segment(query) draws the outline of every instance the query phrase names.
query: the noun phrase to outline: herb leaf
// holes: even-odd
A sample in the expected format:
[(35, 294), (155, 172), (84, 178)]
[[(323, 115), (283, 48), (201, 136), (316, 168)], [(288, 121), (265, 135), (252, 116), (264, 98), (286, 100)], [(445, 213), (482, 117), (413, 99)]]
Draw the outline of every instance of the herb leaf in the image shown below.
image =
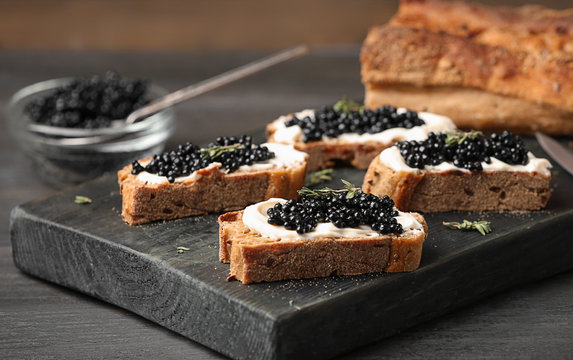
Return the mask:
[(178, 246), (177, 249), (177, 253), (181, 254), (182, 253), (185, 251), (189, 251), (190, 249), (190, 248), (182, 246)]
[(473, 130), (468, 132), (457, 130), (458, 131), (450, 132), (446, 132), (447, 136), (446, 140), (445, 141), (447, 147), (449, 147), (462, 144), (466, 139), (473, 139), (479, 136), (483, 135), (484, 134), (480, 131)]
[(204, 149), (200, 149), (199, 152), (202, 156), (203, 159), (211, 158), (212, 159), (216, 158), (223, 154), (223, 153), (230, 152), (240, 149), (242, 149), (245, 147), (241, 144), (239, 143), (227, 146), (215, 146), (208, 148)]
[(334, 169), (330, 168), (328, 169), (327, 169), (316, 171), (310, 174), (310, 178), (308, 183), (304, 185), (307, 187), (314, 186), (315, 186), (321, 183), (321, 182), (333, 180), (331, 175)]
[(333, 106), (334, 110), (340, 113), (345, 113), (358, 112), (362, 113), (364, 109), (364, 105), (360, 105), (360, 104), (350, 99), (346, 96), (343, 96), (343, 99), (339, 101)]
[(351, 183), (347, 181), (342, 179), (341, 181), (344, 183), (345, 187), (344, 189), (339, 189), (335, 190), (328, 187), (325, 187), (321, 189), (310, 189), (306, 186), (299, 190), (298, 189), (298, 194), (302, 196), (306, 196), (317, 197), (329, 195), (337, 193), (342, 193), (346, 192), (346, 198), (349, 199), (353, 197), (362, 190)]
[(488, 233), (492, 232), (491, 225), (490, 227), (491, 222), (483, 220), (481, 221), (469, 221), (464, 219), (462, 223), (456, 222), (443, 222), (443, 225), (447, 226), (452, 229), (467, 230), (477, 230), (480, 234), (485, 235)]
[(79, 195), (76, 195), (74, 202), (77, 204), (88, 204), (92, 203), (92, 199), (88, 197)]

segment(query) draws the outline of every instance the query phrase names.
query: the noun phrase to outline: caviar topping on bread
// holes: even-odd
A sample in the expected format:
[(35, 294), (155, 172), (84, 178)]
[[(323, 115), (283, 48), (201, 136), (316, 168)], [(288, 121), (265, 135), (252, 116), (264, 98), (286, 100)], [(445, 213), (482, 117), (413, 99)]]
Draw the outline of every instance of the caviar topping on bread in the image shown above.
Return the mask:
[(464, 132), (429, 134), (428, 140), (399, 142), (394, 146), (383, 151), (371, 164), (365, 176), (362, 190), (367, 193), (387, 194), (393, 199), (400, 210), (408, 210), (430, 212), (457, 210), (537, 210), (545, 207), (550, 197), (551, 165), (548, 160), (536, 157), (524, 147), (522, 139), (508, 132), (486, 136), (478, 132)]
[(367, 109), (345, 98), (333, 106), (328, 106), (318, 110), (306, 110), (281, 117), (267, 126), (267, 137), (270, 142), (292, 144), (296, 148), (309, 154), (309, 170), (334, 166), (338, 162), (350, 164), (360, 169), (366, 169), (373, 158), (381, 151), (397, 141), (409, 139), (425, 139), (429, 131), (446, 131), (455, 129), (455, 125), (446, 117), (424, 112), (418, 113), (402, 108), (397, 108), (386, 105), (373, 110)]
[(294, 198), (298, 196), (297, 191), (303, 186), (306, 176), (308, 155), (295, 149), (291, 146), (276, 144), (254, 145), (250, 136), (239, 137), (221, 137), (204, 149), (189, 143), (180, 146), (176, 151), (166, 152), (153, 157), (136, 161), (118, 172), (118, 180), (122, 197), (122, 218), (131, 225), (203, 214), (241, 209), (248, 205), (274, 197)]
[(347, 191), (339, 192), (330, 190), (330, 194), (323, 193), (304, 195), (298, 200), (288, 200), (275, 198), (249, 206), (244, 211), (227, 213), (219, 217), (220, 231), (220, 261), (230, 263), (230, 276), (246, 284), (256, 282), (344, 275), (353, 275), (375, 272), (399, 272), (415, 270), (419, 266), (423, 242), (427, 234), (427, 224), (420, 214), (399, 212), (394, 207), (393, 201), (387, 197), (381, 198), (363, 193), (356, 188), (350, 198)]

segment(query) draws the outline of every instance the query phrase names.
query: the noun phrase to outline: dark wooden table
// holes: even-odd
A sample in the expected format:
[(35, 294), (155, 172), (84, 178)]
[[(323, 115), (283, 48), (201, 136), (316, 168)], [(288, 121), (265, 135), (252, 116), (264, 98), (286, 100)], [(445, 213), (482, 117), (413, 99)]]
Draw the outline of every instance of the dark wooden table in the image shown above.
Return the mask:
[[(4, 111), (11, 95), (20, 88), (31, 83), (55, 77), (100, 74), (109, 68), (129, 77), (146, 77), (171, 91), (260, 57), (263, 53), (64, 53), (42, 52), (0, 52), (0, 181), (0, 348), (0, 357), (14, 359), (136, 358), (170, 358), (217, 359), (223, 356), (129, 312), (56, 285), (23, 274), (13, 265), (9, 237), (9, 212), (17, 204), (55, 192), (36, 178), (33, 170), (8, 134)], [(540, 282), (516, 288), (343, 356), (348, 359), (417, 358), (488, 358), (495, 359), (518, 358), (573, 359), (573, 272), (569, 271)], [(343, 95), (359, 99), (364, 93), (359, 79), (358, 46), (340, 48), (314, 49), (310, 55), (178, 106), (178, 132), (169, 142), (168, 147), (187, 141), (204, 143), (219, 135), (232, 135), (256, 131), (278, 115), (309, 107), (316, 107), (334, 102)]]

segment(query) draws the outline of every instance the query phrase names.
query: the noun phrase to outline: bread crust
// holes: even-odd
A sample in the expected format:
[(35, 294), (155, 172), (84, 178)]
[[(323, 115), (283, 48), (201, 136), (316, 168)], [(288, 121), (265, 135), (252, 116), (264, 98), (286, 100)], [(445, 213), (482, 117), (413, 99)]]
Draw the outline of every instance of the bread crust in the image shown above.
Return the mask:
[(267, 281), (320, 277), (336, 275), (354, 275), (373, 272), (397, 272), (412, 271), (419, 267), (422, 251), (422, 244), (427, 235), (427, 225), (422, 215), (413, 214), (424, 227), (424, 232), (410, 233), (404, 236), (382, 235), (377, 238), (319, 238), (311, 240), (271, 240), (251, 231), (242, 221), (242, 211), (223, 214), (219, 218), (219, 257), (222, 262), (230, 263), (230, 277), (239, 280), (244, 284)]
[(479, 43), (497, 46), (502, 46), (512, 51), (525, 51), (539, 56), (564, 57), (573, 54), (573, 9), (561, 10), (556, 10), (537, 5), (529, 5), (518, 7), (490, 7), (482, 5), (456, 1), (422, 0), (401, 0), (398, 11), (389, 22), (391, 25), (425, 29), (434, 32), (445, 32), (467, 38)]
[(535, 56), (523, 51), (510, 52), (506, 47), (477, 43), (465, 37), (444, 33), (435, 33), (428, 30), (396, 26), (376, 26), (371, 28), (363, 44), (361, 55), (362, 68), (361, 72), (363, 84), (408, 84), (418, 86), (449, 86), (477, 88), (498, 94), (520, 98), (536, 103), (540, 102), (573, 112), (573, 58)]
[(473, 129), (483, 130), (489, 132), (501, 132), (508, 129), (517, 134), (533, 134), (537, 131), (557, 135), (573, 135), (573, 113), (550, 105), (534, 103), (519, 98), (500, 95), (478, 89), (462, 87), (446, 86), (427, 86), (421, 87), (404, 84), (366, 84), (365, 104), (368, 108), (376, 108), (388, 103), (418, 111), (425, 111), (445, 115), (451, 118), (459, 128), (468, 130)]
[(372, 193), (378, 196), (387, 195), (395, 201), (396, 207), (402, 211), (440, 212), (456, 210), (471, 211), (491, 210), (495, 211), (514, 210), (538, 210), (544, 208), (551, 195), (549, 184), (551, 176), (539, 173), (500, 171), (496, 172), (474, 171), (470, 172), (454, 171), (439, 172), (429, 171), (397, 171), (387, 166), (381, 161), (380, 157), (376, 157), (371, 164), (365, 176), (362, 189), (366, 193)]
[(248, 205), (275, 197), (280, 197), (289, 199), (299, 197), (297, 192), (305, 183), (308, 163), (304, 162), (299, 165), (292, 167), (260, 171), (223, 173), (216, 167), (201, 169), (196, 172), (200, 179), (182, 182), (156, 184), (139, 181), (136, 175), (131, 174), (131, 165), (125, 167), (118, 172), (118, 181), (122, 198), (122, 218), (131, 225), (136, 225), (159, 220), (166, 220), (196, 215), (241, 209)]

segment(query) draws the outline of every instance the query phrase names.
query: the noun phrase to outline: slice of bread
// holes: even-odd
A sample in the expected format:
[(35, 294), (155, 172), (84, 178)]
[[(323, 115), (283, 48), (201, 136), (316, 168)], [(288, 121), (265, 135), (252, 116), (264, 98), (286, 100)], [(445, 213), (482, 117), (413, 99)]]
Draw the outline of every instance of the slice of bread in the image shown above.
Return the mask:
[[(219, 163), (214, 163), (206, 168), (198, 170), (190, 177), (182, 181), (170, 183), (166, 180), (155, 182), (131, 173), (132, 165), (127, 166), (118, 172), (118, 181), (122, 198), (122, 218), (131, 225), (136, 225), (159, 220), (166, 220), (196, 215), (242, 209), (248, 205), (274, 197), (281, 197), (289, 199), (299, 197), (297, 192), (304, 184), (307, 172), (307, 154), (299, 153), (304, 160), (283, 166), (266, 169), (257, 169), (257, 162), (252, 166), (229, 173), (222, 171)], [(288, 151), (296, 152), (292, 147)], [(152, 160), (145, 158), (142, 162)]]
[(538, 210), (544, 208), (551, 195), (549, 184), (551, 177), (549, 170), (541, 172), (535, 171), (473, 171), (451, 170), (444, 171), (430, 170), (423, 170), (408, 168), (406, 164), (395, 166), (390, 154), (398, 149), (394, 147), (383, 152), (373, 160), (364, 178), (362, 189), (365, 193), (371, 193), (377, 195), (386, 194), (393, 199), (397, 208), (402, 211), (441, 212), (456, 210), (474, 211), (489, 210), (499, 211), (510, 210)]
[[(374, 157), (397, 141), (412, 139), (423, 139), (428, 132), (450, 131), (456, 128), (453, 122), (445, 116), (427, 113), (419, 113), (420, 118), (427, 124), (408, 129), (404, 128), (391, 128), (376, 134), (365, 134), (361, 136), (353, 136), (349, 139), (343, 136), (338, 138), (329, 138), (317, 141), (303, 142), (302, 137), (302, 132), (295, 137), (288, 133), (286, 137), (277, 132), (285, 129), (284, 122), (294, 115), (282, 116), (266, 126), (266, 135), (269, 142), (274, 143), (291, 144), (298, 150), (309, 153), (309, 171), (332, 167), (338, 164), (348, 164), (362, 170), (367, 169)], [(306, 113), (312, 110), (305, 110), (300, 113)], [(385, 103), (376, 107), (389, 104)], [(293, 126), (286, 129), (297, 127)]]
[(219, 217), (219, 255), (221, 262), (230, 263), (230, 279), (238, 279), (244, 284), (292, 279), (323, 277), (335, 275), (355, 275), (376, 272), (397, 272), (412, 271), (419, 267), (422, 251), (422, 244), (427, 235), (427, 224), (421, 215), (412, 213), (416, 220), (423, 225), (423, 230), (405, 232), (400, 235), (381, 235), (377, 237), (324, 237), (304, 240), (290, 239), (286, 240), (272, 239), (251, 230), (242, 221), (243, 211), (225, 213)]

